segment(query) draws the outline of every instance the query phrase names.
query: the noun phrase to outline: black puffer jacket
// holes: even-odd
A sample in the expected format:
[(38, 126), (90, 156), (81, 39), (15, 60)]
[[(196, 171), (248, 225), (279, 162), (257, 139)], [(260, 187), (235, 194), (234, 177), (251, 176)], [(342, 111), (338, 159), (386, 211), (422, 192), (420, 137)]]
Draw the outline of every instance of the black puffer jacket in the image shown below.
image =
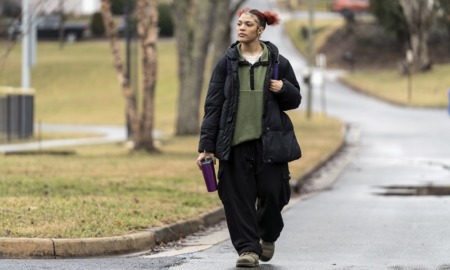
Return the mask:
[[(300, 158), (301, 152), (294, 133), (291, 121), (283, 111), (297, 108), (301, 101), (300, 88), (291, 65), (288, 60), (278, 53), (278, 48), (272, 43), (265, 41), (260, 41), (265, 43), (269, 50), (269, 64), (264, 84), (264, 110), (262, 122), (262, 135), (264, 162), (287, 162)], [(237, 106), (239, 101), (239, 84), (238, 71), (239, 53), (237, 47), (238, 41), (230, 46), (224, 57), (220, 59), (215, 67), (211, 78), (205, 103), (205, 112), (202, 124), (198, 152), (204, 151), (214, 153), (219, 160), (228, 160), (235, 123)], [(273, 65), (275, 61), (279, 61), (278, 72), (278, 79), (283, 81), (283, 88), (277, 93), (269, 92), (269, 82), (273, 75)], [(231, 60), (231, 68), (227, 67), (227, 58)]]

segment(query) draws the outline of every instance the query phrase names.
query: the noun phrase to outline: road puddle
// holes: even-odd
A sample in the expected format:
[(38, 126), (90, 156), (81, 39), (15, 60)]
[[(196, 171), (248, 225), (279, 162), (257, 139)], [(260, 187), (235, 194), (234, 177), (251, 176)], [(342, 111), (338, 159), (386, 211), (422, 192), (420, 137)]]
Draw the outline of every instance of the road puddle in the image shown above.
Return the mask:
[(450, 186), (446, 186), (442, 185), (438, 186), (433, 185), (419, 186), (395, 185), (391, 186), (385, 186), (379, 187), (385, 190), (383, 192), (379, 192), (375, 193), (376, 195), (387, 196), (450, 196)]

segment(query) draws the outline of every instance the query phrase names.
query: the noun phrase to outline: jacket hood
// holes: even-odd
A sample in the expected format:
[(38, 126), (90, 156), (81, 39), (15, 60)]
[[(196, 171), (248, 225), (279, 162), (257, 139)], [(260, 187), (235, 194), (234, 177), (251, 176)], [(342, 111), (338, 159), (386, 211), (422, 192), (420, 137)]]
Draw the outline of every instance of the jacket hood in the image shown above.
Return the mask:
[[(233, 60), (239, 59), (239, 53), (237, 47), (237, 46), (241, 42), (237, 41), (230, 45), (225, 54), (226, 54), (227, 57)], [(260, 42), (264, 43), (268, 48), (271, 55), (275, 56), (274, 57), (273, 59), (278, 59), (279, 57), (279, 53), (278, 48), (274, 44), (269, 41), (266, 41), (260, 40)]]

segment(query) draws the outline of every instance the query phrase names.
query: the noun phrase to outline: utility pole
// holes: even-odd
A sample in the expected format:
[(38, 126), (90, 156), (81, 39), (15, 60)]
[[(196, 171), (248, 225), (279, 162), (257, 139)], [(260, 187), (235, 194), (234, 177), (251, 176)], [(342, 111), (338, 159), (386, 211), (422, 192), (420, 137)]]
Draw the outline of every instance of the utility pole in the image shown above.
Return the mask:
[(30, 62), (29, 64), (31, 68), (37, 64), (37, 16), (35, 12), (33, 12), (30, 16), (30, 38), (29, 43), (30, 41), (30, 48), (29, 46), (30, 52)]
[(30, 62), (31, 64), (30, 55), (31, 50), (30, 47), (31, 42), (30, 41), (31, 34), (30, 33), (31, 28), (30, 25), (30, 10), (29, 8), (30, 0), (22, 0), (22, 23), (21, 27), (22, 37), (22, 89), (26, 89), (30, 88), (31, 83), (30, 82)]
[(65, 40), (64, 33), (64, 23), (65, 18), (64, 11), (64, 2), (65, 1), (61, 0), (59, 2), (59, 20), (60, 18), (59, 25), (59, 46), (60, 50), (62, 50), (64, 46), (64, 38)]
[(307, 118), (311, 120), (312, 114), (312, 83), (313, 61), (313, 57), (314, 29), (314, 18), (315, 0), (309, 0), (308, 7), (309, 22), (308, 33), (308, 60), (308, 72), (306, 76), (308, 76), (306, 79), (308, 87), (307, 104)]
[(124, 18), (125, 22), (125, 27), (124, 32), (126, 40), (126, 71), (125, 76), (126, 76), (129, 81), (130, 79), (130, 69), (131, 65), (130, 64), (131, 59), (130, 61), (131, 49), (130, 51), (131, 33), (130, 16), (131, 8), (131, 4), (130, 0), (126, 0), (124, 4), (125, 4)]
[(33, 108), (34, 100), (33, 91), (30, 89), (31, 85), (31, 73), (30, 71), (34, 56), (32, 41), (33, 36), (32, 31), (36, 30), (32, 27), (32, 23), (30, 8), (30, 0), (22, 0), (22, 26), (21, 24), (22, 39), (22, 89), (17, 93), (11, 95), (11, 98), (16, 100), (19, 105), (16, 112), (20, 123), (17, 130), (17, 134), (18, 138), (25, 138), (33, 136), (33, 122), (34, 115)]
[[(130, 22), (131, 4), (131, 0), (125, 0), (124, 7), (124, 20), (125, 26), (124, 30), (125, 40), (125, 55), (126, 67), (125, 75), (130, 85), (131, 83), (131, 49), (130, 45), (131, 41), (131, 27)], [(127, 135), (130, 139), (132, 135), (132, 131), (130, 122), (130, 118), (127, 111), (126, 112), (126, 125)]]
[(408, 103), (411, 103), (412, 99), (412, 74), (413, 70), (412, 65), (413, 65), (414, 57), (413, 53), (411, 49), (408, 49), (406, 55), (406, 70), (408, 78), (407, 79), (407, 97)]

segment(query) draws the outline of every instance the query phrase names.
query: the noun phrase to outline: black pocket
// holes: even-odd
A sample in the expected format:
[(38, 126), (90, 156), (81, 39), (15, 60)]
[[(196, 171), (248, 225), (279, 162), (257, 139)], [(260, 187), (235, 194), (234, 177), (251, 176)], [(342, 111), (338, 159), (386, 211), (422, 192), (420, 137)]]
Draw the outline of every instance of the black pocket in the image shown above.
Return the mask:
[(266, 155), (267, 153), (266, 160), (270, 162), (289, 162), (300, 158), (302, 154), (301, 149), (296, 137), (293, 127), (293, 125), (288, 115), (284, 112), (280, 111), (281, 130), (271, 130), (265, 135), (265, 139)]
[(280, 197), (279, 205), (283, 207), (289, 203), (291, 192), (290, 183), (289, 185), (290, 175), (289, 169), (287, 163), (286, 163), (281, 166), (283, 166), (282, 173), (282, 181), (283, 181), (282, 185), (283, 185), (281, 190), (282, 194), (280, 194), (279, 199)]
[(223, 168), (219, 162), (218, 174), (217, 172), (218, 180), (218, 194), (219, 198), (223, 201), (224, 197), (223, 199)]

